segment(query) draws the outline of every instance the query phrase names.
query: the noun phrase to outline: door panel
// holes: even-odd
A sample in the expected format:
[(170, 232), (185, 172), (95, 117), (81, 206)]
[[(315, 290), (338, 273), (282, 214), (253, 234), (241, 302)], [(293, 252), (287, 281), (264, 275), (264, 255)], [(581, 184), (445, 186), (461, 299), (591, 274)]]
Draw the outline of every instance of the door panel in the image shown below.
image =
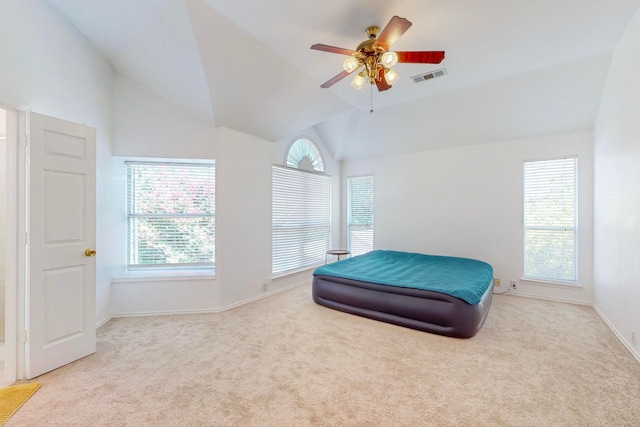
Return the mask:
[(85, 256), (85, 250), (95, 248), (95, 130), (89, 127), (38, 114), (30, 113), (29, 172), (29, 222), (27, 305), (27, 325), (28, 335), (25, 358), (26, 377), (32, 378), (95, 352), (95, 257)]
[[(61, 245), (67, 243), (82, 243), (84, 239), (83, 232), (84, 207), (85, 176), (77, 173), (64, 173), (57, 171), (43, 171), (44, 193), (43, 214), (43, 222), (44, 241), (46, 245)], [(65, 189), (64, 193), (60, 194), (59, 189)]]

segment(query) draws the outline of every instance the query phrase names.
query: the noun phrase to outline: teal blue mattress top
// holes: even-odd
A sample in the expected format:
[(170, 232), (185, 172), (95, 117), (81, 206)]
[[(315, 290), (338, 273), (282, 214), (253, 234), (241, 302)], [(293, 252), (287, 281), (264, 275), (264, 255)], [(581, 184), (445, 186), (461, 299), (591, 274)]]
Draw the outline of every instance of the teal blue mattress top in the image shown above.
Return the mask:
[(461, 299), (472, 305), (478, 304), (493, 280), (493, 268), (487, 263), (473, 259), (382, 250), (376, 250), (366, 254), (352, 257), (317, 268), (313, 274), (331, 276), (378, 284), (426, 290), (447, 294)]

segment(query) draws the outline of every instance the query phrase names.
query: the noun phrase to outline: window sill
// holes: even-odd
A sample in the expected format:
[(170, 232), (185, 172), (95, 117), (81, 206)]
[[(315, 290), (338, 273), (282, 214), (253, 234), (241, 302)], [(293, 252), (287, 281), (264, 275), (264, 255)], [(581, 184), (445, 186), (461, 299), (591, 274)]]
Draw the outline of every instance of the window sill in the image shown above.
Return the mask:
[(168, 269), (163, 270), (139, 270), (125, 271), (120, 274), (113, 276), (111, 280), (112, 283), (122, 283), (141, 282), (156, 281), (160, 280), (165, 281), (202, 280), (212, 280), (217, 278), (213, 269), (196, 269), (192, 270)]
[(525, 278), (521, 278), (519, 282), (523, 284), (527, 284), (544, 286), (560, 288), (582, 288), (582, 285), (575, 283), (555, 281), (548, 281), (540, 280)]

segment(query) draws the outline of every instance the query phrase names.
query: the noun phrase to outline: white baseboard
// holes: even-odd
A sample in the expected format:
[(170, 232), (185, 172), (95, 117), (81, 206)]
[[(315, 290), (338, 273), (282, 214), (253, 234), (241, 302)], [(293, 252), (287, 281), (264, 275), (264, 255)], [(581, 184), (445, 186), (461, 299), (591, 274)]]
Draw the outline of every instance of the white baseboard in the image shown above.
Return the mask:
[(593, 307), (598, 314), (604, 322), (616, 336), (619, 340), (627, 349), (631, 353), (638, 363), (640, 363), (640, 354), (613, 325), (607, 318), (601, 310), (594, 304)]
[(133, 312), (123, 313), (113, 313), (112, 318), (140, 317), (153, 316), (187, 314), (199, 314), (218, 313), (256, 301), (302, 286), (310, 284), (309, 280), (305, 280), (273, 291), (263, 293), (257, 296), (215, 309), (205, 309), (183, 310)]
[(562, 298), (543, 296), (532, 294), (525, 293), (515, 290), (517, 291), (513, 291), (505, 292), (504, 295), (536, 299), (549, 301), (556, 302), (566, 303), (571, 304), (589, 306), (593, 306), (593, 304), (589, 302)]
[(640, 354), (613, 325), (606, 317), (602, 311), (594, 304), (581, 301), (569, 300), (565, 299), (544, 297), (516, 292), (506, 292), (504, 295), (537, 299), (566, 303), (589, 306), (593, 308), (607, 326), (612, 331), (619, 341), (623, 344), (636, 360), (640, 364)]
[(271, 296), (302, 286), (309, 284), (309, 280), (304, 280), (306, 281), (296, 283), (270, 292), (266, 292), (262, 294), (252, 298), (245, 300), (229, 305), (220, 308), (216, 312), (221, 312), (256, 301), (260, 300), (267, 297)]
[(103, 319), (97, 323), (96, 328), (97, 329), (104, 325), (105, 324), (114, 317), (110, 316), (107, 316), (107, 317)]

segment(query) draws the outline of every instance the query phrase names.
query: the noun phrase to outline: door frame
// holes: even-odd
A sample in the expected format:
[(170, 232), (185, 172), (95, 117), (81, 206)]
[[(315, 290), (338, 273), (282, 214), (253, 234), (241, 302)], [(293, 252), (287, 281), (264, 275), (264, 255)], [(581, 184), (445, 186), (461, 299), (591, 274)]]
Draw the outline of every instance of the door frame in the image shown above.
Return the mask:
[(5, 153), (6, 157), (6, 190), (5, 245), (5, 349), (4, 376), (0, 378), (0, 386), (9, 385), (20, 379), (24, 379), (24, 334), (19, 331), (25, 331), (26, 256), (25, 249), (26, 240), (27, 188), (27, 138), (30, 106), (8, 101), (0, 97), (0, 104), (7, 113), (7, 129)]

